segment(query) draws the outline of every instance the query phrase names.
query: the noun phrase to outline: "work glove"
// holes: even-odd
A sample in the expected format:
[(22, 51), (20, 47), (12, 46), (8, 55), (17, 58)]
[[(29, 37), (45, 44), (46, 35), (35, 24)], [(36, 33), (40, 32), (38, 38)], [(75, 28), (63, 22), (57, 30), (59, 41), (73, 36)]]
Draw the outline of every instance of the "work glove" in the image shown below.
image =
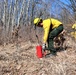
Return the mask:
[(46, 46), (46, 44), (43, 44), (42, 47), (43, 50), (45, 50)]

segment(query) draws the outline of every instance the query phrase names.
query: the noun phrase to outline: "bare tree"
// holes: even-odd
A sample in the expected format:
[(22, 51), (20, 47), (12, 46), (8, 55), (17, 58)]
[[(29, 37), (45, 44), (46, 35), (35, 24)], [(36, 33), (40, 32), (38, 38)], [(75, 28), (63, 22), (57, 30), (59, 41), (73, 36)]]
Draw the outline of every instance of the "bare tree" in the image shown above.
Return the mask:
[(76, 0), (70, 0), (72, 10), (73, 10), (75, 18), (75, 22), (76, 20)]
[(15, 0), (14, 9), (12, 19), (12, 29), (11, 29), (13, 32), (13, 26), (16, 25), (16, 17), (17, 13), (16, 15), (17, 11), (17, 6), (18, 0)]
[(25, 20), (27, 24), (28, 19), (28, 15), (29, 13), (28, 12), (29, 8), (30, 0), (28, 0), (26, 11), (26, 15)]
[(3, 30), (4, 42), (6, 41), (6, 27), (8, 20), (8, 0), (4, 0), (4, 11), (2, 20), (4, 24), (3, 26)]
[(22, 20), (25, 9), (25, 4), (26, 0), (23, 0), (22, 5), (20, 12), (18, 19), (18, 25), (21, 24), (22, 24), (21, 21)]
[(30, 30), (31, 33), (31, 27), (33, 27), (33, 21), (35, 17), (40, 17), (44, 19), (47, 18), (51, 17), (59, 19), (64, 23), (67, 24), (65, 23), (70, 23), (74, 20), (74, 16), (76, 21), (76, 0), (67, 0), (67, 4), (66, 4), (60, 0), (46, 0), (48, 1), (44, 0), (0, 0), (0, 18), (3, 22), (4, 26), (3, 24), (3, 34), (5, 39), (7, 36), (6, 37), (7, 33), (9, 37), (10, 36), (9, 33), (12, 34), (10, 33), (14, 30), (14, 26), (17, 27), (21, 25), (26, 25), (24, 24), (29, 25), (31, 25)]
[(0, 19), (2, 19), (3, 15), (3, 11), (4, 7), (3, 9), (4, 6), (3, 1), (0, 0)]

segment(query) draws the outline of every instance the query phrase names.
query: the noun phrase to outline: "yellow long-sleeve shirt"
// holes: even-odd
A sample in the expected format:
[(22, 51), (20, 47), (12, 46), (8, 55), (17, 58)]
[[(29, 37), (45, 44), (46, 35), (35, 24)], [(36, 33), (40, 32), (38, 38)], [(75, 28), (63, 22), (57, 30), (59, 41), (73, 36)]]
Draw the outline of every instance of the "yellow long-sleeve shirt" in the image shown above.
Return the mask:
[(61, 24), (63, 24), (61, 22), (55, 19), (51, 18), (49, 19), (47, 19), (43, 20), (43, 27), (44, 31), (43, 42), (46, 43), (48, 36), (50, 27), (51, 27), (50, 25), (52, 24), (52, 30), (53, 29), (57, 27)]

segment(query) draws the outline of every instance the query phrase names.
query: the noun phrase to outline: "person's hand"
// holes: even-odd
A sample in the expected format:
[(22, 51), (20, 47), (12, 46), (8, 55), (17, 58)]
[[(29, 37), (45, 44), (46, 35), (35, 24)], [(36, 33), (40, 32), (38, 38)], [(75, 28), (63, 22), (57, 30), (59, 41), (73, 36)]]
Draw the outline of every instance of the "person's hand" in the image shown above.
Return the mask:
[(46, 43), (42, 44), (42, 49), (44, 50), (46, 48), (46, 44), (44, 44)]

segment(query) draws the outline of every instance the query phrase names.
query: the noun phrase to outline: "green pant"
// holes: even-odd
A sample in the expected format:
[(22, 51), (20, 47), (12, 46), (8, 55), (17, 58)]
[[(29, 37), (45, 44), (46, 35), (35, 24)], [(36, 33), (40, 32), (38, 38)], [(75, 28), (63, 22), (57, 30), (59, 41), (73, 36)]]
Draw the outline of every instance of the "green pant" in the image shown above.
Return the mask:
[(54, 51), (56, 52), (56, 49), (54, 47), (54, 43), (53, 39), (60, 34), (63, 30), (63, 25), (58, 26), (60, 27), (55, 28), (51, 31), (49, 32), (48, 41), (47, 39), (48, 46), (47, 50)]

